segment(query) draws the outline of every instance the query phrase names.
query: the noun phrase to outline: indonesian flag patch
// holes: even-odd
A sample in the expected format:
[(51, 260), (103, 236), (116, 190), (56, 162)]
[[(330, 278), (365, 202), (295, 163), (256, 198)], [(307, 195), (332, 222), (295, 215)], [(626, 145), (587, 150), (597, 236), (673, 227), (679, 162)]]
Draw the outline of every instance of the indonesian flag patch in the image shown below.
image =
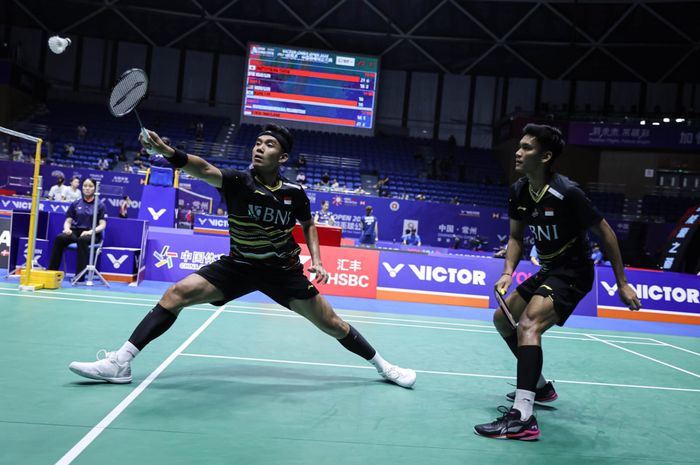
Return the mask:
[(550, 208), (545, 208), (544, 211), (544, 216), (548, 216), (550, 217), (554, 216), (554, 209)]
[(284, 205), (292, 205), (292, 198), (290, 197), (283, 197), (283, 201)]

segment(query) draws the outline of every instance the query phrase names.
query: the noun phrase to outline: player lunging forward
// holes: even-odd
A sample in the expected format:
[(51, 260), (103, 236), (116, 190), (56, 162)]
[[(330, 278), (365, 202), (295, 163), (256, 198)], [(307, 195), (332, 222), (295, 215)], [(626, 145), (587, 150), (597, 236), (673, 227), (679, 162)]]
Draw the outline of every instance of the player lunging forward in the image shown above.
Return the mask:
[(226, 202), (230, 229), (230, 253), (186, 277), (169, 288), (158, 303), (137, 326), (130, 337), (118, 351), (106, 353), (106, 357), (95, 362), (72, 362), (69, 369), (81, 376), (116, 383), (131, 383), (131, 361), (146, 345), (169, 329), (183, 308), (202, 303), (220, 305), (257, 290), (309, 320), (321, 330), (339, 341), (345, 348), (370, 362), (383, 377), (403, 387), (412, 387), (416, 379), (415, 371), (398, 367), (385, 361), (357, 330), (338, 316), (327, 301), (305, 276), (299, 258), (300, 249), (291, 234), (297, 220), (301, 223), (311, 256), (312, 264), (308, 271), (317, 274), (316, 283), (326, 283), (328, 274), (322, 265), (317, 231), (311, 215), (308, 198), (301, 186), (282, 177), (279, 172), (281, 165), (287, 161), (293, 144), (292, 134), (283, 126), (269, 125), (257, 137), (252, 152), (252, 164), (250, 170), (240, 171), (217, 168), (203, 159), (169, 147), (151, 130), (147, 139), (140, 138), (143, 145), (160, 153), (173, 165), (219, 189)]

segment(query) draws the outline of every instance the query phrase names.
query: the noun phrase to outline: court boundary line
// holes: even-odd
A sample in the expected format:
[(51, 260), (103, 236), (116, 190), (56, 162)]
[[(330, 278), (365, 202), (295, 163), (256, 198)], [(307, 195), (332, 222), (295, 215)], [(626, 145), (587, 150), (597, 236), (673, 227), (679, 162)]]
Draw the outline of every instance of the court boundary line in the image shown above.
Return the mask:
[(223, 306), (213, 314), (196, 330), (172, 353), (114, 408), (95, 426), (55, 463), (55, 465), (69, 465), (103, 432), (171, 363), (223, 312)]
[[(338, 368), (367, 369), (371, 370), (375, 368), (371, 366), (366, 366), (318, 362), (313, 362), (294, 360), (272, 359), (252, 357), (244, 357), (220, 355), (200, 354), (183, 352), (179, 356), (184, 357), (246, 361), (280, 364), (311, 366), (320, 366)], [(700, 389), (642, 385), (571, 380), (559, 380), (558, 378), (557, 383), (568, 384), (587, 385), (612, 387), (657, 390), (687, 392), (693, 392), (700, 393)], [(502, 375), (493, 375), (478, 373), (471, 373), (425, 370), (415, 369), (416, 373), (448, 376), (471, 377), (493, 379), (515, 380), (517, 377)]]
[(622, 347), (610, 342), (596, 337), (589, 334), (585, 334), (588, 336), (596, 340), (605, 344), (630, 353), (636, 355), (640, 357), (657, 363), (684, 373), (695, 377), (700, 379), (700, 374), (695, 373), (676, 366), (662, 361), (638, 352)]
[[(345, 321), (373, 325), (418, 328), (488, 334), (499, 334), (492, 325), (481, 325), (453, 323), (427, 320), (413, 320), (393, 318), (351, 315), (343, 313), (338, 313)], [(13, 297), (34, 298), (48, 300), (58, 300), (110, 304), (126, 306), (152, 307), (157, 301), (151, 303), (125, 302), (116, 302), (105, 300), (81, 299), (46, 295), (24, 294), (8, 294), (0, 292), (0, 296), (5, 295)], [(300, 315), (288, 309), (269, 311), (252, 306), (242, 305), (241, 306), (231, 305), (233, 309), (244, 308), (256, 309), (255, 311), (235, 310), (225, 309), (222, 313), (304, 319)], [(543, 337), (547, 339), (557, 339), (581, 341), (594, 341), (586, 337), (577, 337), (585, 334), (572, 332), (556, 331), (547, 333)], [(650, 338), (618, 335), (601, 335), (601, 337), (634, 339), (629, 341), (613, 340), (621, 344), (662, 346), (663, 344), (652, 342), (640, 342), (640, 340), (646, 340)], [(215, 308), (200, 307), (195, 305), (184, 309), (186, 311), (193, 311), (216, 312)], [(416, 322), (426, 324), (413, 324), (388, 322), (383, 320)], [(367, 321), (369, 320), (382, 320), (384, 321)], [(559, 334), (567, 334), (572, 336), (561, 335)], [(361, 317), (365, 319), (355, 319)]]
[(700, 353), (695, 352), (691, 350), (681, 347), (668, 343), (665, 342), (652, 339), (653, 341), (665, 346), (670, 347), (676, 349), (680, 351), (686, 352), (696, 356), (700, 356)]
[[(467, 332), (498, 333), (492, 325), (484, 325), (464, 323), (446, 322), (428, 319), (420, 320), (361, 315), (351, 315), (339, 312), (354, 312), (363, 310), (335, 309), (342, 318), (353, 319), (357, 322), (372, 324), (379, 324), (361, 320), (373, 320), (407, 322), (411, 322), (444, 326), (456, 326), (462, 328), (479, 328), (487, 331), (463, 330)], [(0, 296), (4, 295), (16, 297), (98, 303), (103, 303), (126, 306), (130, 305), (142, 307), (149, 307), (154, 305), (159, 301), (147, 299), (116, 296), (117, 298), (142, 301), (150, 303), (124, 302), (117, 302), (110, 300), (97, 300), (82, 298), (73, 298), (48, 295), (52, 291), (40, 291), (33, 294), (7, 294), (0, 291)], [(268, 316), (301, 317), (297, 314), (285, 308), (265, 308), (263, 303), (261, 306), (227, 303), (225, 313), (235, 313)], [(615, 341), (614, 342), (626, 344), (653, 345), (667, 345), (661, 341), (646, 337), (636, 336), (628, 336), (617, 334), (606, 334), (588, 333), (601, 338), (627, 339), (641, 341), (649, 341), (654, 344), (637, 342)], [(560, 335), (583, 336), (584, 332), (558, 331), (550, 331), (543, 337), (556, 339), (587, 340), (587, 338), (573, 337), (565, 337)], [(183, 309), (190, 310), (212, 312), (217, 312), (216, 308), (194, 306)], [(252, 309), (256, 312), (247, 312), (231, 309)], [(439, 328), (424, 326), (428, 328), (448, 330), (451, 328)], [(397, 326), (422, 327), (413, 325), (395, 325)], [(82, 296), (82, 294), (72, 293), (70, 295)], [(113, 296), (98, 296), (107, 299)]]

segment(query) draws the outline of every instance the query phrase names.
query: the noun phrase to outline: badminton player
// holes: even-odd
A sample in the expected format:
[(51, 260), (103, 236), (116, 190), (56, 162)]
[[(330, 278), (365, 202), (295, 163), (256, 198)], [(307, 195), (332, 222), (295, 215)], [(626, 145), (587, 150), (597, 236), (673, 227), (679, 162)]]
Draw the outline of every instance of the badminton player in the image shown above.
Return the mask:
[(561, 153), (565, 144), (559, 129), (544, 125), (528, 124), (524, 129), (515, 158), (515, 170), (523, 176), (510, 187), (509, 202), (510, 234), (505, 258), (504, 271), (494, 286), (503, 294), (512, 284), (512, 275), (522, 255), (523, 247), (523, 233), (526, 225), (534, 238), (540, 261), (541, 269), (520, 285), (505, 300), (518, 326), (514, 330), (501, 309), (496, 310), (493, 318), (495, 326), (517, 359), (517, 390), (507, 395), (514, 402), (512, 408), (503, 410), (503, 415), (493, 422), (474, 426), (478, 435), (502, 439), (534, 440), (541, 434), (533, 410), (533, 403), (553, 401), (558, 397), (553, 386), (542, 377), (543, 355), (541, 343), (542, 334), (554, 325), (562, 326), (580, 301), (592, 288), (594, 271), (587, 234), (589, 229), (601, 239), (614, 271), (619, 297), (630, 310), (639, 310), (640, 302), (634, 290), (627, 282), (615, 233), (579, 187), (568, 178), (552, 171), (552, 164)]
[(294, 240), (291, 233), (298, 219), (305, 235), (312, 261), (309, 271), (316, 274), (316, 283), (327, 283), (328, 275), (322, 264), (316, 227), (311, 216), (309, 200), (301, 186), (282, 177), (278, 170), (288, 159), (293, 143), (292, 135), (284, 126), (268, 125), (258, 135), (253, 146), (251, 169), (244, 171), (217, 168), (201, 158), (170, 147), (154, 132), (148, 130), (148, 138), (139, 137), (143, 147), (161, 154), (175, 167), (217, 188), (226, 201), (230, 231), (230, 253), (207, 265), (171, 286), (156, 305), (135, 328), (132, 334), (118, 351), (104, 353), (106, 357), (94, 362), (72, 362), (68, 368), (84, 377), (115, 383), (128, 383), (132, 381), (131, 362), (145, 346), (169, 329), (182, 309), (195, 304), (208, 303), (219, 306), (239, 297), (257, 290), (304, 317), (347, 349), (371, 363), (382, 377), (402, 387), (411, 388), (417, 378), (414, 370), (402, 368), (385, 361), (357, 330), (337, 315), (327, 301), (305, 276), (299, 258), (300, 248)]

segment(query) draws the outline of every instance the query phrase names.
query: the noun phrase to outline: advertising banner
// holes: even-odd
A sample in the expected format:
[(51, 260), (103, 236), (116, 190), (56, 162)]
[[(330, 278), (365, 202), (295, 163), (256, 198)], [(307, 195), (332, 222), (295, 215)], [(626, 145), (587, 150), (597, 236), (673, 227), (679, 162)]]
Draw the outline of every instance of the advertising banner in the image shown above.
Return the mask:
[(169, 227), (173, 227), (175, 220), (176, 189), (171, 187), (151, 186), (144, 186), (143, 197), (141, 202), (143, 207), (138, 211), (138, 219), (149, 221), (150, 226)]
[(178, 281), (205, 265), (213, 262), (218, 259), (221, 255), (229, 252), (229, 238), (224, 236), (212, 236), (204, 239), (200, 236), (195, 236), (191, 230), (177, 230), (161, 228), (153, 228), (149, 232), (146, 255), (146, 266), (145, 279), (152, 280), (172, 282)]
[(224, 216), (201, 214), (194, 214), (193, 232), (196, 234), (208, 234), (229, 236), (229, 229), (228, 218)]
[(629, 282), (635, 289), (640, 299), (642, 306), (641, 311), (633, 312), (627, 309), (619, 298), (617, 292), (617, 287), (612, 268), (598, 267), (597, 292), (597, 315), (603, 317), (621, 318), (638, 320), (672, 322), (679, 323), (700, 324), (700, 278), (694, 275), (670, 272), (634, 270), (627, 270), (626, 275)]
[(6, 215), (0, 214), (0, 269), (7, 269), (9, 263), (11, 243), (11, 217)]
[(569, 126), (567, 143), (573, 145), (608, 147), (641, 148), (655, 148), (696, 151), (700, 148), (700, 129), (670, 124), (658, 126), (627, 125), (607, 123), (571, 122)]
[[(320, 292), (328, 295), (375, 298), (377, 294), (377, 275), (379, 252), (372, 250), (321, 246), (321, 254), (324, 267), (329, 274), (329, 283), (316, 286)], [(302, 245), (302, 251), (300, 258), (304, 266), (304, 271), (312, 282), (316, 275), (309, 274), (308, 269), (311, 265), (311, 258), (306, 245)]]
[(373, 215), (378, 218), (378, 234), (381, 241), (400, 242), (406, 228), (416, 228), (423, 244), (438, 247), (452, 247), (457, 239), (459, 243), (459, 248), (464, 249), (475, 239), (480, 239), (486, 242), (481, 248), (491, 251), (507, 239), (509, 224), (506, 210), (483, 207), (445, 204), (441, 203), (373, 197), (327, 192), (307, 191), (310, 200), (312, 212), (320, 210), (322, 201), (328, 200), (337, 225), (343, 228), (343, 237), (359, 238), (362, 219), (365, 214), (365, 207), (369, 205), (373, 207)]

